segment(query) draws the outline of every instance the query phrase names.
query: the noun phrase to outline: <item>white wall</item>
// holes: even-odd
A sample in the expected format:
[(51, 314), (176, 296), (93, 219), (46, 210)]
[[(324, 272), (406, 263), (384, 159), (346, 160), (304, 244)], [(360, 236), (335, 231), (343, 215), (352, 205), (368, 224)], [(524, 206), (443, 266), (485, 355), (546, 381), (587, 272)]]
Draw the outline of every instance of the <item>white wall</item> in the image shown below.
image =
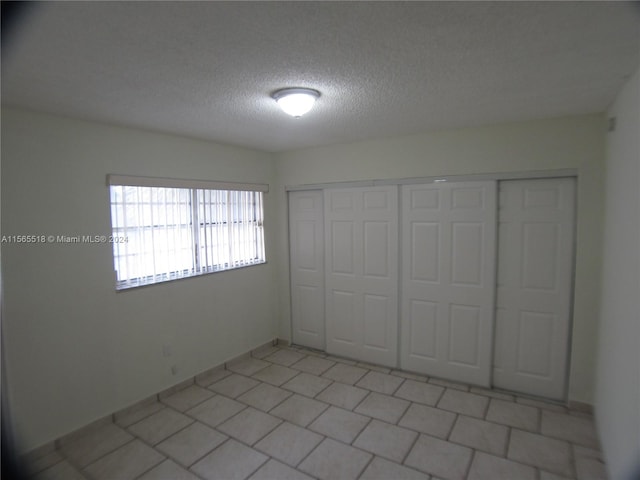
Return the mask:
[(607, 143), (605, 211), (601, 321), (599, 333), (596, 398), (596, 420), (611, 479), (623, 479), (640, 478), (640, 193), (640, 70), (628, 82), (619, 95), (607, 115), (616, 118), (616, 130), (607, 134)]
[[(277, 155), (279, 230), (285, 233), (287, 228), (285, 186), (331, 182), (427, 176), (505, 172), (519, 172), (573, 168), (578, 170), (578, 202), (576, 275), (569, 399), (592, 404), (593, 394), (594, 351), (596, 344), (602, 222), (602, 179), (604, 152), (604, 118), (600, 115), (579, 116), (432, 133), (368, 141), (345, 145), (309, 149)], [(281, 244), (281, 314), (280, 335), (290, 339), (289, 278), (286, 241)]]
[[(4, 284), (3, 326), (11, 412), (22, 449), (29, 450), (122, 408), (270, 340), (277, 335), (277, 275), (274, 194), (266, 195), (267, 264), (115, 293), (111, 247), (107, 244), (2, 245), (2, 277)], [(270, 154), (183, 138), (7, 109), (2, 111), (2, 234), (108, 235), (110, 231), (109, 199), (105, 176), (110, 173), (274, 184), (275, 167)], [(162, 357), (162, 344), (172, 345), (173, 357)], [(171, 375), (170, 365), (178, 364), (178, 375)]]
[[(273, 186), (266, 200), (267, 250), (269, 264), (118, 293), (113, 288), (112, 257), (109, 245), (71, 245), (3, 246), (3, 259), (5, 352), (12, 412), (24, 449), (31, 449), (187, 378), (276, 336), (290, 338), (287, 226), (285, 185), (406, 177), (576, 168), (579, 174), (577, 269), (570, 390), (570, 399), (592, 403), (599, 290), (604, 143), (602, 115), (590, 115), (416, 135), (298, 151), (276, 155), (164, 135), (15, 110), (2, 111), (2, 234), (109, 234), (108, 192), (104, 179), (108, 173), (269, 183)], [(172, 343), (174, 355), (171, 359), (162, 358), (162, 344)], [(169, 365), (178, 363), (179, 374), (172, 377)], [(243, 301), (247, 291), (254, 295), (251, 302)]]

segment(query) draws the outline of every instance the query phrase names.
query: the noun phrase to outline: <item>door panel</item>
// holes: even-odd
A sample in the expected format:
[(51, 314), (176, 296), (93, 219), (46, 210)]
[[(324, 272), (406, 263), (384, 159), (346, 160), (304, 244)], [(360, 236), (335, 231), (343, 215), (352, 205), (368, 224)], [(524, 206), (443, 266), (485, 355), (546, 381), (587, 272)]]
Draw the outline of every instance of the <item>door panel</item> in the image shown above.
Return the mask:
[(330, 189), (325, 192), (325, 236), (327, 240), (326, 263), (326, 314), (327, 352), (390, 366), (397, 366), (397, 354), (398, 210), (398, 194), (395, 186)]
[(355, 240), (354, 233), (354, 226), (352, 222), (348, 221), (336, 221), (331, 223), (331, 249), (332, 255), (330, 256), (332, 263), (331, 267), (334, 273), (347, 274), (354, 274), (355, 270), (354, 261), (354, 244)]
[(462, 182), (404, 186), (402, 190), (403, 200), (403, 252), (401, 368), (444, 378), (486, 386), (490, 386), (495, 286), (496, 199), (496, 181), (481, 182)]
[(390, 276), (388, 261), (388, 255), (380, 255), (380, 252), (388, 252), (389, 249), (390, 235), (388, 222), (364, 222), (364, 254), (363, 275), (368, 276), (387, 278)]
[(389, 307), (389, 298), (385, 296), (366, 294), (364, 296), (364, 335), (363, 344), (365, 348), (381, 349), (384, 350), (389, 342), (387, 324), (390, 316)]
[(409, 309), (409, 320), (411, 323), (409, 326), (409, 351), (415, 359), (425, 358), (433, 361), (437, 361), (438, 315), (438, 306), (437, 302), (433, 302), (411, 299)]
[(450, 328), (449, 337), (450, 342), (449, 355), (448, 359), (450, 363), (465, 365), (472, 367), (478, 365), (479, 341), (479, 331), (481, 311), (477, 306), (457, 305), (452, 304), (451, 307), (449, 327)]
[(546, 290), (552, 292), (556, 290), (556, 270), (557, 260), (556, 255), (559, 251), (560, 234), (558, 225), (553, 223), (523, 223), (522, 260), (522, 287), (531, 290)]
[(521, 372), (542, 377), (548, 377), (551, 373), (551, 365), (550, 363), (551, 355), (549, 339), (553, 338), (554, 334), (554, 326), (557, 322), (556, 316), (548, 313), (528, 312), (524, 311), (520, 313), (520, 323), (519, 328), (517, 368)]
[(322, 191), (302, 191), (298, 192), (289, 192), (290, 271), (291, 279), (292, 333), (293, 343), (324, 350), (325, 346), (325, 299), (324, 284), (325, 280), (324, 249), (324, 204)]
[(293, 294), (297, 299), (297, 313), (301, 312), (299, 309), (301, 305), (312, 314), (300, 315), (297, 327), (302, 334), (309, 335), (316, 335), (318, 332), (319, 318), (317, 312), (322, 312), (325, 306), (318, 300), (325, 296), (321, 295), (320, 288), (315, 286), (297, 285)]
[(412, 280), (420, 281), (437, 282), (439, 275), (439, 264), (438, 260), (440, 229), (439, 223), (431, 222), (414, 222), (412, 225), (411, 238), (412, 238), (410, 255), (411, 255), (410, 263), (411, 275)]
[(481, 286), (482, 280), (484, 244), (484, 224), (476, 222), (471, 223), (469, 222), (463, 223), (457, 222), (451, 224), (452, 232), (452, 253), (451, 257), (452, 261), (452, 274), (451, 281), (453, 285), (464, 286)]
[(332, 331), (332, 340), (338, 342), (352, 346), (356, 345), (356, 331), (355, 318), (354, 314), (356, 309), (356, 300), (355, 296), (352, 292), (348, 292), (336, 290), (332, 290), (329, 305), (328, 312), (334, 319), (334, 327)]
[(566, 385), (571, 315), (575, 208), (575, 179), (518, 180), (500, 182), (499, 236), (499, 270), (497, 296), (497, 315), (493, 383), (497, 387), (543, 397), (561, 400), (566, 396)]

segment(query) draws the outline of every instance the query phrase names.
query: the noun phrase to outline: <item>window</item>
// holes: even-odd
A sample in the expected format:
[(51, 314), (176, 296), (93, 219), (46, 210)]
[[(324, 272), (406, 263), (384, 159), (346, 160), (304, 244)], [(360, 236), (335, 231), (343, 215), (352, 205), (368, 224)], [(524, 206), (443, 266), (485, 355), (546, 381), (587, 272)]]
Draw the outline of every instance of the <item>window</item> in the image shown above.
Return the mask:
[(109, 175), (114, 264), (117, 290), (242, 267), (265, 263), (263, 212), (263, 193), (268, 190), (266, 185), (237, 184), (118, 176)]

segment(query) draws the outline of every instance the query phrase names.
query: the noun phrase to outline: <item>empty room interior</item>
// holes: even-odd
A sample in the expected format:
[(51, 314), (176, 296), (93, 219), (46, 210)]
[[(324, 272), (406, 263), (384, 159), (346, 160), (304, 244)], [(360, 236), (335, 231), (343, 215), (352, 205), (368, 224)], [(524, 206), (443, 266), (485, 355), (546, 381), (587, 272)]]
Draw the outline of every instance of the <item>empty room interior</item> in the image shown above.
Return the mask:
[(1, 332), (3, 477), (45, 480), (259, 479), (628, 480), (640, 478), (640, 8), (633, 2), (2, 2), (1, 217)]

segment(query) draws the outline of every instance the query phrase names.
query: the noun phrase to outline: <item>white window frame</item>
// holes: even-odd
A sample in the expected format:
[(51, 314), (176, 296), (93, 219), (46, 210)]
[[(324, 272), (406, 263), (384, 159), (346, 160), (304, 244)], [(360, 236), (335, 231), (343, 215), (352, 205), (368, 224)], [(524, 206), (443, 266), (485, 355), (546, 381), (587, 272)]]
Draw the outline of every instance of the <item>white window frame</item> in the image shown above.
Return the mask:
[(110, 197), (114, 266), (117, 291), (169, 281), (266, 263), (264, 239), (264, 194), (268, 192), (268, 185), (114, 175), (107, 175)]

